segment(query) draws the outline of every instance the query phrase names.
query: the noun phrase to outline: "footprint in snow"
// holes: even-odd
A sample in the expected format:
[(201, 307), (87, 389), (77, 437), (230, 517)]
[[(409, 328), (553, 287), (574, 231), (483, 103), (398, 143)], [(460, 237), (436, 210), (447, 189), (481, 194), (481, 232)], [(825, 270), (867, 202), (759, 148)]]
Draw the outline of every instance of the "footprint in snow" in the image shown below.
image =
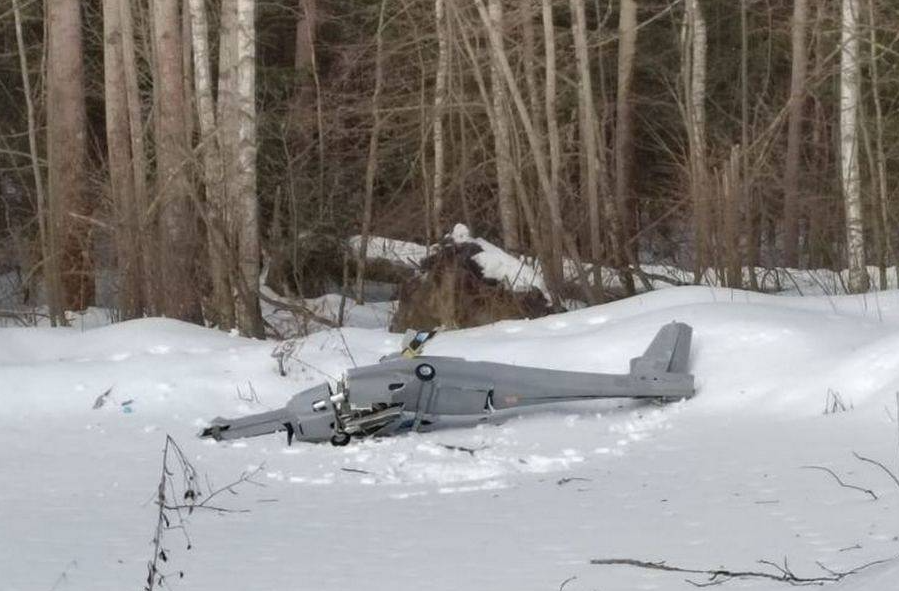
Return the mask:
[(171, 350), (171, 346), (161, 345), (158, 345), (151, 347), (147, 350), (150, 354), (157, 355), (161, 355), (169, 353)]
[(129, 352), (120, 352), (122, 353), (117, 353), (110, 356), (109, 359), (110, 361), (117, 362), (123, 361), (128, 359), (133, 355)]

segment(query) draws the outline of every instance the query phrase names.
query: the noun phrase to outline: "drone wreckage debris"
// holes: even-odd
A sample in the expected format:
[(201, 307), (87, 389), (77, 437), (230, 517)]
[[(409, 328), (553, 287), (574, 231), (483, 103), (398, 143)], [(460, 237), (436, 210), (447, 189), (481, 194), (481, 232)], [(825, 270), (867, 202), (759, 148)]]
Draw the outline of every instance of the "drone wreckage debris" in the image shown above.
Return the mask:
[(286, 431), (289, 445), (293, 440), (315, 443), (329, 441), (334, 445), (347, 445), (353, 437), (380, 436), (497, 419), (519, 408), (552, 403), (611, 398), (651, 399), (669, 401), (691, 398), (694, 394), (694, 376), (687, 371), (693, 329), (685, 323), (673, 322), (661, 328), (643, 355), (632, 359), (628, 374), (611, 374), (563, 371), (468, 360), (454, 357), (420, 355), (422, 347), (436, 332), (420, 332), (408, 336), (402, 352), (385, 357), (377, 364), (348, 369), (333, 391), (327, 382), (295, 394), (282, 409), (232, 419), (216, 418), (199, 435), (217, 440), (228, 440)]

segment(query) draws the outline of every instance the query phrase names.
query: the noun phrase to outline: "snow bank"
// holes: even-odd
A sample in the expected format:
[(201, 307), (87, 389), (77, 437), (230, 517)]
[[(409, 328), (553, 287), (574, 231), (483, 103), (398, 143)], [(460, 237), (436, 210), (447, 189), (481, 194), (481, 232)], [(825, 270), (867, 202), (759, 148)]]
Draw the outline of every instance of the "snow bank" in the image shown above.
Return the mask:
[[(541, 409), (497, 425), (364, 441), (342, 448), (320, 445), (287, 445), (282, 435), (219, 444), (194, 437), (209, 418), (263, 411), (282, 405), (294, 392), (398, 349), (400, 336), (378, 329), (325, 330), (296, 341), (282, 377), (271, 354), (276, 342), (247, 339), (170, 320), (145, 319), (94, 329), (0, 329), (0, 517), (0, 566), (5, 590), (135, 588), (144, 580), (156, 518), (153, 502), (164, 435), (171, 434), (210, 482), (220, 486), (248, 468), (261, 466), (260, 483), (220, 497), (224, 505), (251, 513), (192, 514), (189, 525), (193, 549), (188, 552), (176, 532), (167, 535), (168, 569), (185, 572), (184, 585), (201, 590), (304, 587), (336, 591), (362, 586), (373, 591), (426, 587), (438, 591), (465, 589), (558, 589), (564, 580), (566, 591), (692, 590), (682, 575), (589, 565), (591, 558), (631, 557), (696, 568), (759, 569), (758, 560), (788, 561), (798, 575), (823, 573), (816, 563), (842, 570), (899, 554), (894, 515), (899, 508), (899, 490), (883, 473), (852, 458), (853, 449), (890, 463), (895, 454), (895, 391), (899, 386), (899, 291), (863, 296), (789, 298), (715, 288), (686, 287), (659, 291), (605, 305), (529, 321), (506, 321), (483, 327), (439, 334), (427, 347), (428, 353), (586, 371), (625, 371), (629, 358), (641, 353), (661, 324), (677, 319), (695, 326), (692, 366), (700, 390), (694, 400), (660, 407), (629, 402), (591, 402)], [(835, 590), (891, 589), (899, 567), (892, 562), (847, 578)], [(799, 468), (821, 464), (878, 494), (878, 500), (838, 486), (823, 472)], [(828, 389), (837, 390), (852, 409), (835, 415), (822, 415)], [(781, 584), (744, 580), (732, 585), (755, 591), (771, 591)], [(111, 388), (103, 406), (92, 409), (98, 396)]]
[[(778, 268), (743, 267), (743, 285), (750, 286), (753, 278), (762, 292), (804, 296), (813, 295), (839, 295), (847, 293), (848, 270)], [(539, 263), (531, 258), (513, 256), (486, 240), (472, 237), (469, 228), (459, 223), (447, 237), (459, 242), (471, 242), (479, 244), (485, 252), (478, 260), (489, 277), (526, 289), (533, 285), (539, 289), (545, 289), (545, 283)], [(429, 252), (428, 247), (415, 243), (376, 236), (370, 238), (368, 257), (374, 260), (385, 260), (404, 267), (417, 268)], [(655, 264), (642, 264), (641, 268), (653, 289), (663, 289), (675, 286), (694, 284), (694, 272), (673, 265)], [(886, 268), (886, 281), (881, 283), (880, 268), (868, 265), (872, 292), (899, 288), (899, 267)], [(609, 267), (601, 267), (602, 282), (606, 289), (623, 289), (617, 270)], [(724, 279), (711, 270), (706, 270), (700, 282), (703, 286), (724, 287)], [(567, 281), (577, 281), (579, 271), (571, 259), (563, 259), (563, 273)], [(357, 253), (361, 240), (358, 235), (350, 239), (350, 247)], [(642, 281), (635, 281), (638, 292), (645, 289)], [(584, 270), (589, 272), (592, 267), (586, 263)]]

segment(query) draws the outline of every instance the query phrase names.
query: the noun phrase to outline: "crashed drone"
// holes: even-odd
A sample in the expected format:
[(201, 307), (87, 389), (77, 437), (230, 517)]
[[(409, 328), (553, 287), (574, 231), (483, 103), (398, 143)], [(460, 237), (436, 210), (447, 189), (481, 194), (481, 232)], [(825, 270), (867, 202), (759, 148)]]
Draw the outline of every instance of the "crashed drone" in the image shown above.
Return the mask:
[(377, 364), (349, 369), (333, 391), (327, 382), (298, 393), (281, 409), (234, 419), (217, 418), (199, 435), (219, 440), (228, 440), (286, 431), (288, 441), (321, 442), (329, 441), (334, 445), (346, 445), (354, 437), (381, 436), (501, 418), (523, 407), (552, 403), (611, 398), (626, 398), (671, 401), (694, 396), (694, 378), (687, 370), (693, 329), (687, 324), (674, 322), (661, 328), (643, 355), (632, 359), (628, 374), (608, 374), (552, 370), (421, 354), (424, 344), (436, 333), (426, 332), (408, 335), (402, 352), (384, 358)]

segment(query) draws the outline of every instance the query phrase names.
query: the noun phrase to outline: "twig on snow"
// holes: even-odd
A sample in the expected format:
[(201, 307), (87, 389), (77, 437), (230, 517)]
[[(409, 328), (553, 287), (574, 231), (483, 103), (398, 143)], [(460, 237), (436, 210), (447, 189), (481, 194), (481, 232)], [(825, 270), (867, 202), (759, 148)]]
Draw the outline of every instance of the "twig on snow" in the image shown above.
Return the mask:
[(706, 587), (720, 585), (736, 579), (759, 579), (776, 581), (795, 586), (808, 586), (840, 581), (847, 577), (870, 567), (888, 562), (897, 559), (895, 557), (869, 562), (846, 571), (835, 571), (820, 564), (818, 566), (828, 574), (820, 576), (798, 576), (789, 567), (785, 558), (783, 566), (763, 559), (757, 563), (773, 568), (775, 572), (740, 570), (732, 570), (723, 568), (711, 569), (694, 569), (668, 565), (664, 561), (654, 562), (626, 558), (618, 559), (594, 559), (589, 562), (593, 565), (621, 565), (653, 570), (682, 573), (694, 575), (704, 575), (709, 578), (705, 581), (696, 581), (689, 579), (684, 579), (689, 583), (697, 587)]
[(866, 493), (874, 500), (878, 499), (877, 495), (872, 490), (862, 487), (846, 483), (831, 469), (821, 466), (802, 466), (803, 469), (810, 469), (824, 471), (831, 475), (837, 482), (840, 486), (860, 491)]
[(473, 457), (475, 453), (483, 450), (488, 449), (489, 446), (483, 445), (477, 448), (471, 448), (463, 446), (459, 446), (448, 444), (438, 443), (437, 445), (448, 450), (453, 451), (458, 451), (467, 453)]
[(887, 467), (882, 463), (878, 461), (861, 455), (854, 451), (853, 450), (853, 455), (859, 460), (876, 466), (880, 468), (892, 479), (895, 484), (899, 487), (899, 478), (897, 478), (896, 474)]
[(565, 477), (560, 479), (555, 483), (559, 486), (563, 486), (571, 482), (576, 481), (582, 481), (587, 482), (592, 481), (588, 478), (578, 477)]

